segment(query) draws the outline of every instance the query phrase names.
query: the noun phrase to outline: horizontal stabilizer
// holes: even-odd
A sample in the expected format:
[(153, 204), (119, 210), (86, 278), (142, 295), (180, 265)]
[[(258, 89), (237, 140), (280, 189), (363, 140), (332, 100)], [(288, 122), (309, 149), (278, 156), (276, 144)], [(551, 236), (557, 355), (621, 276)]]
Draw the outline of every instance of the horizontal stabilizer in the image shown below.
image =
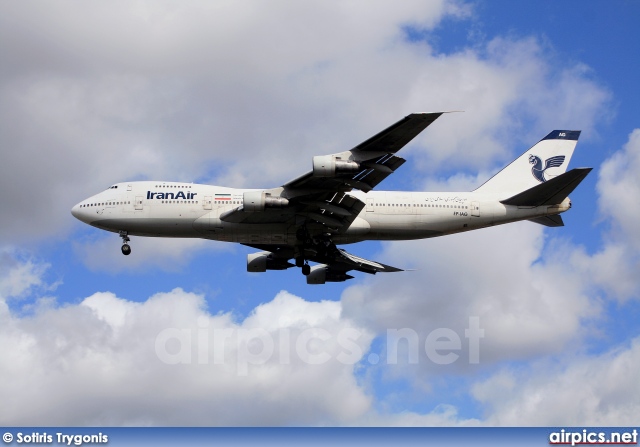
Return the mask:
[(561, 203), (578, 185), (590, 172), (593, 168), (576, 168), (515, 195), (500, 202), (506, 205), (523, 206), (529, 206), (534, 207), (546, 205), (556, 205)]
[(542, 216), (537, 218), (527, 219), (530, 221), (542, 225), (550, 227), (558, 227), (565, 226), (562, 217), (557, 214), (555, 215)]

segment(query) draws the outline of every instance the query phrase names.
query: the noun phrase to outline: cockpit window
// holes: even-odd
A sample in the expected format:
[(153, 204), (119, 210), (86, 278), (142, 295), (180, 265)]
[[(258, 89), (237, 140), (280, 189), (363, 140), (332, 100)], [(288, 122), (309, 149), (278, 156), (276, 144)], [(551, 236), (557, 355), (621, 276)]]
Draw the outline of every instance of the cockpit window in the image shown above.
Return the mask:
[(119, 187), (116, 185), (114, 185), (108, 188), (109, 189), (116, 189)]

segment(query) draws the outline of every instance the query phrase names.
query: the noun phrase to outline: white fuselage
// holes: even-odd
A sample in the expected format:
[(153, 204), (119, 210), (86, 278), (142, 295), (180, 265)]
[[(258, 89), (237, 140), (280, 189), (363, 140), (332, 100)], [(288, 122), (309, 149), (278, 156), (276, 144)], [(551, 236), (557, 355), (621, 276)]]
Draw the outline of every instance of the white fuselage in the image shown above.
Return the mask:
[[(71, 213), (80, 220), (98, 228), (114, 232), (126, 231), (130, 235), (139, 236), (201, 238), (249, 244), (294, 244), (296, 240), (296, 225), (283, 223), (255, 224), (223, 222), (220, 215), (242, 206), (244, 192), (248, 190), (189, 183), (144, 181), (118, 184), (75, 205)], [(350, 193), (366, 204), (347, 232), (332, 236), (336, 245), (367, 240), (406, 240), (441, 236), (511, 222), (560, 213), (571, 207), (568, 197), (558, 206), (521, 207), (505, 205), (498, 201), (503, 198), (492, 194), (469, 192), (426, 192), (374, 191), (367, 193), (356, 191)]]

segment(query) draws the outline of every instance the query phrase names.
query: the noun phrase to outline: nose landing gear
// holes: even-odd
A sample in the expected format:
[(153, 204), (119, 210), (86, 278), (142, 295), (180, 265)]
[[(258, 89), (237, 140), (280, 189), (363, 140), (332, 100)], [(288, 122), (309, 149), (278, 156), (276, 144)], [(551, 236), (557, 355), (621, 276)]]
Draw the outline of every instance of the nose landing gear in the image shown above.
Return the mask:
[(126, 256), (130, 254), (131, 252), (131, 248), (128, 244), (128, 242), (130, 242), (127, 231), (120, 231), (119, 234), (123, 241), (123, 244), (121, 248), (122, 254)]

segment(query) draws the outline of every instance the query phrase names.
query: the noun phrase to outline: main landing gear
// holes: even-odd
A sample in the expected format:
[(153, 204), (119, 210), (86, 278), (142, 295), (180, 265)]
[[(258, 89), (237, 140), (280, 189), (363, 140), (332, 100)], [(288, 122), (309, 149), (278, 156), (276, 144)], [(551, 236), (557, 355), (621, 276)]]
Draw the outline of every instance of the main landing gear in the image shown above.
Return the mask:
[(296, 237), (298, 242), (295, 249), (295, 263), (297, 267), (300, 267), (303, 275), (307, 276), (311, 273), (311, 268), (306, 257), (311, 257), (314, 262), (321, 262), (320, 260), (328, 257), (332, 248), (335, 249), (331, 237), (330, 233), (310, 235), (306, 227), (297, 228)]
[(303, 257), (297, 257), (296, 256), (295, 261), (297, 267), (301, 267), (303, 276), (306, 276), (310, 274), (310, 270), (311, 270), (310, 266), (307, 262)]
[(299, 255), (295, 257), (295, 264), (297, 267), (301, 267), (302, 275), (307, 276), (310, 274), (311, 268), (307, 260), (303, 257), (305, 247), (311, 243), (311, 239), (305, 227), (300, 227), (296, 233), (296, 237), (299, 242), (298, 250), (300, 251)]
[(120, 231), (119, 234), (123, 241), (123, 244), (121, 248), (122, 254), (126, 256), (130, 254), (131, 252), (131, 247), (127, 243), (131, 241), (130, 240), (126, 231)]

